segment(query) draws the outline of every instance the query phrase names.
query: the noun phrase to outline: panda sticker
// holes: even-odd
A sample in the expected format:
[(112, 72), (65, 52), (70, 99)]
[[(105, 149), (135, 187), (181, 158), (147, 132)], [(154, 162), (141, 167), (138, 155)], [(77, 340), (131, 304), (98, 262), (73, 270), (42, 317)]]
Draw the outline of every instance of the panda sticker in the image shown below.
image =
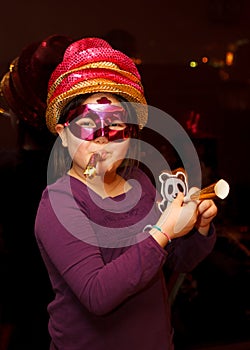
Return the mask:
[(184, 196), (188, 194), (188, 189), (187, 178), (185, 170), (183, 168), (179, 168), (171, 172), (164, 171), (160, 174), (159, 179), (161, 183), (161, 189), (162, 201), (158, 203), (158, 207), (161, 212), (163, 212), (172, 202), (177, 196), (178, 192), (183, 192)]

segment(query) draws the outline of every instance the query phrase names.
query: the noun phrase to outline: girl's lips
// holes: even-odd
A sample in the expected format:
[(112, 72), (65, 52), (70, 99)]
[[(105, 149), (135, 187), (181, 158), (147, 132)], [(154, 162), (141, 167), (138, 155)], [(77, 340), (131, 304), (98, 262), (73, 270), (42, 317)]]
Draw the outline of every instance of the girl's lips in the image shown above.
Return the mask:
[(96, 152), (97, 154), (98, 152), (100, 159), (99, 157), (99, 161), (103, 161), (107, 159), (108, 156), (108, 152), (104, 150)]

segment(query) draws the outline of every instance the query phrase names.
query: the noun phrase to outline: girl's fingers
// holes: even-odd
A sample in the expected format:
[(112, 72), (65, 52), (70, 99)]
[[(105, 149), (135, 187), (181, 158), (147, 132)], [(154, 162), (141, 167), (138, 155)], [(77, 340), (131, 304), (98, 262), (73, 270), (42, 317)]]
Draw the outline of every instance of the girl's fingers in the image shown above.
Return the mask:
[(182, 206), (184, 198), (184, 194), (181, 192), (179, 192), (177, 196), (174, 200), (171, 205), (178, 206)]

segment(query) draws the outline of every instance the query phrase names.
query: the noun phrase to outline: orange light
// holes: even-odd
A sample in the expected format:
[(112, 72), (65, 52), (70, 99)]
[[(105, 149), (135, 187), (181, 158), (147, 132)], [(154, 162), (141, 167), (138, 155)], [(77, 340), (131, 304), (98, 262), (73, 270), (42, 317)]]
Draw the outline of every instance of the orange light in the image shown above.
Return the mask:
[(234, 57), (234, 53), (232, 51), (228, 51), (226, 54), (226, 64), (227, 66), (231, 66), (233, 63)]
[(202, 61), (203, 63), (207, 63), (208, 61), (208, 57), (204, 56), (203, 58), (202, 56)]
[(132, 57), (133, 62), (137, 65), (138, 65), (142, 64), (142, 60), (139, 58)]

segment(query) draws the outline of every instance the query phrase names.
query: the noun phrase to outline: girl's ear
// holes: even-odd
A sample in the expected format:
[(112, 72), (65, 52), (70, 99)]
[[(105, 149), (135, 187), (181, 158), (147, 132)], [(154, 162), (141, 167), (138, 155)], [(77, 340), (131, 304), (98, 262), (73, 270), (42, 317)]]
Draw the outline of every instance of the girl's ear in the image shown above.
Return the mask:
[(55, 127), (56, 132), (57, 132), (60, 137), (62, 141), (62, 146), (66, 147), (68, 146), (67, 141), (67, 137), (64, 126), (61, 124), (57, 124)]

